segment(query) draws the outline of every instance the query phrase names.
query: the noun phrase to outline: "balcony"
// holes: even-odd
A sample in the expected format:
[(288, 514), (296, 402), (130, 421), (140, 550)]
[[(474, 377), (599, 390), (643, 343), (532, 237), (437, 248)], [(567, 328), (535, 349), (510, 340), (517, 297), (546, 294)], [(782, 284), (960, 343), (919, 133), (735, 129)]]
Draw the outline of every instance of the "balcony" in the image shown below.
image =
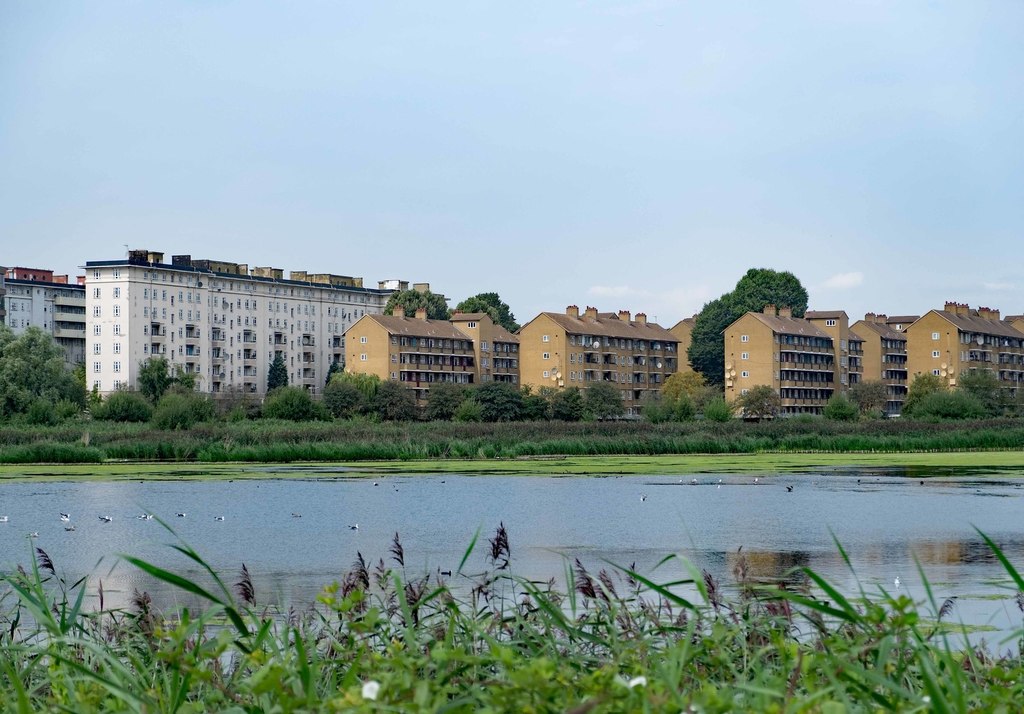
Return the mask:
[(273, 346), (287, 346), (287, 336), (280, 332), (275, 332), (273, 336)]
[(215, 342), (221, 342), (225, 341), (225, 335), (224, 331), (218, 328), (213, 330), (211, 334), (211, 339)]
[(256, 344), (256, 336), (254, 332), (249, 330), (243, 331), (242, 340), (243, 343), (252, 344)]
[(249, 362), (254, 362), (257, 358), (257, 354), (256, 350), (249, 349), (245, 349), (243, 352), (243, 361), (248, 363)]
[(201, 332), (195, 325), (191, 324), (187, 324), (185, 328), (185, 339), (190, 341), (199, 340), (201, 337)]
[(185, 356), (190, 357), (196, 357), (200, 355), (200, 348), (197, 346), (187, 345), (184, 352)]
[(307, 347), (308, 346), (316, 346), (316, 341), (314, 335), (304, 334), (301, 338), (301, 346)]
[(54, 305), (59, 306), (67, 306), (78, 307), (84, 310), (85, 308), (85, 298), (84, 294), (80, 295), (58, 295), (60, 294), (54, 296)]
[(54, 337), (58, 338), (81, 339), (85, 340), (86, 332), (84, 325), (80, 327), (76, 326), (59, 326), (55, 325), (53, 331)]

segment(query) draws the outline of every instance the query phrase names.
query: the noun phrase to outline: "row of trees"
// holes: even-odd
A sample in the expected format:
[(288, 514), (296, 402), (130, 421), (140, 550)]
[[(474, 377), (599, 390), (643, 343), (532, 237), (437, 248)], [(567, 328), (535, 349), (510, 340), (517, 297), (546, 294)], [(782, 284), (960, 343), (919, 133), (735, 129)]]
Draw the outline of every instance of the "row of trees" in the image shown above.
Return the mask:
[[(452, 314), (443, 296), (427, 291), (406, 290), (397, 292), (391, 295), (384, 309), (384, 314), (391, 315), (396, 307), (402, 306), (407, 316), (413, 316), (418, 308), (426, 308), (428, 319), (449, 320)], [(496, 292), (486, 292), (469, 297), (457, 304), (455, 310), (464, 313), (487, 313), (494, 323), (500, 325), (510, 332), (518, 331), (519, 326), (508, 304), (502, 301)]]

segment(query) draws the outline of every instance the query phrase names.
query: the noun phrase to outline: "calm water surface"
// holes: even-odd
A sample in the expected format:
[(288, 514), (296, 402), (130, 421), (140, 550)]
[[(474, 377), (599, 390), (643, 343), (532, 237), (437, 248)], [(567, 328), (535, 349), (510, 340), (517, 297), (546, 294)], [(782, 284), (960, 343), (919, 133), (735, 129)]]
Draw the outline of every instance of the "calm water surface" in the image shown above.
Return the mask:
[[(31, 546), (44, 548), (67, 578), (90, 574), (103, 580), (108, 605), (123, 603), (135, 588), (148, 590), (159, 604), (170, 605), (181, 596), (117, 561), (118, 553), (129, 553), (198, 578), (193, 565), (166, 547), (175, 538), (155, 520), (138, 520), (139, 513), (155, 513), (231, 581), (243, 562), (252, 571), (260, 599), (301, 606), (311, 603), (320, 587), (339, 578), (361, 552), (369, 561), (385, 557), (396, 530), (401, 536), (409, 575), (455, 569), (478, 528), (482, 539), (464, 569), (472, 574), (487, 568), (483, 540), (503, 521), (511, 539), (513, 572), (531, 578), (564, 580), (566, 558), (578, 558), (594, 572), (610, 562), (650, 572), (666, 554), (679, 553), (729, 584), (740, 546), (754, 578), (777, 578), (794, 566), (808, 565), (850, 592), (857, 584), (832, 541), (833, 533), (850, 555), (857, 578), (871, 590), (893, 587), (897, 576), (902, 590), (919, 599), (925, 596), (914, 561), (919, 560), (940, 599), (958, 595), (955, 616), (973, 624), (990, 624), (1005, 634), (1022, 622), (1003, 570), (972, 527), (976, 524), (999, 544), (1019, 570), (1024, 571), (1024, 476), (904, 477), (854, 470), (816, 474), (583, 477), (436, 475), (432, 474), (349, 478), (343, 471), (319, 468), (306, 478), (258, 479), (191, 481), (9, 483), (0, 485), (0, 551), (0, 569), (29, 563)], [(681, 566), (669, 563), (653, 573), (656, 580), (678, 580)], [(58, 513), (69, 512), (75, 531), (67, 532)], [(100, 522), (98, 515), (111, 515), (112, 523)]]

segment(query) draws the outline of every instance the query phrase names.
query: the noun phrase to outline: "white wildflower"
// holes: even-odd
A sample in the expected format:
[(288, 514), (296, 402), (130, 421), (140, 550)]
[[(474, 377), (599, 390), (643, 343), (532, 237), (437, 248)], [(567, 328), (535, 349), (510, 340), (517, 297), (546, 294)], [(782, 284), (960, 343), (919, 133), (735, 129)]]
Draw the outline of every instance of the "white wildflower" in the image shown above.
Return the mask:
[(370, 700), (376, 700), (381, 686), (379, 682), (371, 680), (366, 682), (362, 686), (362, 698)]

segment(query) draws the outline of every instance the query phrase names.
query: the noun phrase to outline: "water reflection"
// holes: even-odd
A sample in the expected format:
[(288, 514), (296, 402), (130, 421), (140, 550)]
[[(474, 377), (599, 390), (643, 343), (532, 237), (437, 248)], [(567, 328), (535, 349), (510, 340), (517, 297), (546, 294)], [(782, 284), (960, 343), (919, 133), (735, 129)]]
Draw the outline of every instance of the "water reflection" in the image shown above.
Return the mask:
[[(476, 573), (488, 567), (482, 545), (500, 521), (506, 524), (511, 538), (513, 572), (527, 578), (563, 582), (567, 559), (580, 558), (589, 569), (632, 564), (661, 582), (688, 576), (677, 561), (655, 567), (667, 554), (680, 554), (728, 587), (742, 554), (749, 579), (799, 583), (801, 568), (810, 567), (846, 591), (892, 589), (896, 577), (914, 598), (925, 597), (916, 563), (921, 565), (940, 599), (959, 594), (958, 613), (984, 623), (999, 606), (981, 598), (1005, 593), (1006, 573), (973, 527), (980, 524), (1018, 568), (1024, 570), (1023, 479), (975, 474), (963, 479), (920, 472), (909, 478), (884, 469), (789, 475), (562, 477), (415, 475), (355, 478), (323, 466), (308, 479), (201, 481), (10, 483), (0, 485), (0, 513), (10, 516), (0, 527), (0, 569), (27, 563), (33, 546), (43, 547), (70, 580), (89, 573), (104, 580), (105, 604), (126, 604), (135, 588), (149, 591), (158, 605), (183, 604), (183, 596), (117, 562), (117, 553), (130, 553), (202, 581), (204, 574), (165, 545), (179, 537), (194, 546), (230, 582), (244, 561), (252, 573), (260, 599), (306, 607), (321, 587), (341, 577), (359, 553), (373, 562), (384, 557), (395, 531), (401, 534), (409, 574), (455, 569), (478, 530), (481, 542), (465, 570)], [(155, 513), (177, 531), (172, 535), (157, 522), (136, 519), (141, 512)], [(69, 511), (77, 530), (67, 533), (57, 515)], [(1016, 626), (1005, 607), (1001, 627)], [(833, 539), (841, 543), (851, 562), (848, 567)], [(99, 514), (111, 514), (112, 523), (101, 523)], [(261, 474), (277, 467), (253, 467)]]

